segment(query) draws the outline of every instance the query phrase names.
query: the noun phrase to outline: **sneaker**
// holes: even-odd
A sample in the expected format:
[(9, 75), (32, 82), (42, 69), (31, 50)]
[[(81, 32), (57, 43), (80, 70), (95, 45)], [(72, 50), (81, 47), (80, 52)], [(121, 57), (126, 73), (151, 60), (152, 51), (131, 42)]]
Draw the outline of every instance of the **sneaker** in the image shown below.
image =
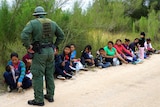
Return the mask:
[(134, 62), (137, 64), (142, 64), (143, 62), (144, 61), (140, 59), (136, 59), (138, 60)]
[(58, 74), (57, 79), (64, 80), (65, 80), (65, 77), (61, 76), (63, 75), (59, 75)]
[(21, 87), (18, 88), (18, 93), (19, 93), (23, 92), (23, 88)]
[(102, 66), (98, 66), (99, 69), (102, 69)]
[(85, 71), (88, 71), (88, 68), (83, 68), (79, 70)]
[(90, 67), (95, 67), (95, 64), (94, 64)]
[(11, 86), (7, 86), (7, 91), (10, 92), (13, 90), (9, 87)]
[(76, 72), (72, 71), (71, 72), (70, 74), (73, 75), (71, 76), (76, 75)]
[(44, 102), (40, 102), (42, 103), (37, 102), (34, 100), (29, 100), (28, 103), (30, 105), (35, 105), (40, 106), (44, 106)]
[(137, 64), (135, 60), (134, 62), (131, 63), (134, 65), (136, 65)]
[(63, 71), (66, 76), (64, 77), (67, 79), (73, 78), (72, 77), (72, 75), (68, 73), (64, 70)]
[(75, 80), (76, 78), (77, 77), (73, 76), (69, 79), (71, 80)]
[(71, 66), (69, 66), (72, 70), (76, 71), (76, 68), (75, 68)]
[(72, 77), (72, 75), (68, 73), (65, 73), (67, 76)]

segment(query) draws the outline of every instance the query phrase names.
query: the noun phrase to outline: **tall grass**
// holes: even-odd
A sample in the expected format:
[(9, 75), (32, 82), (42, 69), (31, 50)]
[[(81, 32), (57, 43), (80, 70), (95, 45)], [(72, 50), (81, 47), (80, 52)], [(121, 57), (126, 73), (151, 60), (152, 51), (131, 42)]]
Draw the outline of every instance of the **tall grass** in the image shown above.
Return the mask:
[[(139, 34), (135, 33), (122, 33), (114, 34), (107, 32), (106, 32), (99, 30), (93, 30), (89, 32), (88, 31), (87, 36), (84, 37), (83, 42), (81, 39), (77, 38), (78, 40), (76, 41), (80, 42), (76, 45), (78, 45), (77, 48), (78, 52), (80, 52), (82, 49), (83, 51), (84, 46), (89, 44), (90, 45), (92, 46), (92, 51), (93, 55), (95, 55), (98, 49), (99, 51), (99, 48), (102, 48), (107, 45), (108, 41), (113, 41), (115, 43), (117, 39), (121, 39), (123, 42), (125, 38), (132, 40), (130, 41), (132, 42), (135, 38), (139, 38)], [(80, 57), (81, 54), (82, 53), (78, 53), (78, 57)]]
[[(70, 43), (74, 43), (76, 45), (77, 49), (77, 57), (79, 57), (81, 56), (81, 52), (84, 48), (88, 44), (92, 46), (92, 54), (95, 56), (98, 49), (103, 47), (106, 46), (108, 41), (113, 41), (115, 44), (115, 42), (117, 39), (121, 39), (124, 43), (124, 39), (127, 38), (131, 40), (131, 43), (135, 38), (139, 38), (139, 34), (137, 33), (124, 33), (114, 34), (106, 32), (99, 30), (93, 30), (91, 31), (90, 31), (85, 35), (77, 37), (72, 41), (68, 42)], [(7, 44), (7, 50), (2, 50), (5, 51), (6, 51), (6, 55), (3, 56), (6, 56), (6, 59), (10, 60), (10, 54), (13, 52), (17, 52), (19, 55), (19, 59), (22, 59), (23, 55), (24, 55), (26, 54), (26, 50), (23, 46), (20, 40), (16, 39), (16, 41), (12, 43)], [(3, 83), (3, 74), (5, 70), (5, 66), (3, 66), (7, 64), (7, 62), (4, 63), (6, 64), (0, 64), (0, 83)], [(156, 49), (160, 49), (160, 43), (157, 41), (152, 40), (153, 47)], [(63, 43), (60, 47), (61, 53), (63, 49)], [(149, 37), (148, 35), (147, 38)]]
[[(113, 41), (115, 43), (117, 39), (121, 39), (123, 43), (125, 39), (126, 38), (131, 40), (131, 42), (134, 41), (135, 38), (140, 38), (140, 34), (138, 33), (122, 33), (114, 34), (106, 32), (99, 30), (93, 30), (89, 32), (88, 31), (87, 36), (84, 36), (84, 39), (76, 38), (78, 43), (74, 43), (77, 45), (77, 51), (78, 55), (76, 56), (80, 57), (81, 53), (80, 53), (84, 48), (85, 46), (89, 44), (90, 45), (92, 46), (92, 53), (95, 57), (97, 50), (99, 50), (99, 48), (102, 48), (107, 45), (108, 41)], [(146, 33), (146, 38), (151, 38), (152, 40), (152, 44), (155, 49), (160, 49), (160, 43), (156, 40), (152, 39), (152, 36), (150, 36), (147, 34)]]

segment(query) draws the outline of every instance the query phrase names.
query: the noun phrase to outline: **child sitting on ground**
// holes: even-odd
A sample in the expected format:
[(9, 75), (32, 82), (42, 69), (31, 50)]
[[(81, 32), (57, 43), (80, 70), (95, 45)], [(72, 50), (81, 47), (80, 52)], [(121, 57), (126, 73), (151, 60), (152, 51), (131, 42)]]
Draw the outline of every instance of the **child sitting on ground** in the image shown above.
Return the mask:
[(96, 56), (95, 61), (95, 65), (99, 67), (100, 68), (106, 68), (110, 66), (111, 66), (111, 62), (107, 62), (106, 59), (106, 53), (104, 49), (102, 48), (99, 49), (99, 54)]
[(27, 54), (23, 56), (22, 60), (25, 64), (26, 68), (26, 76), (32, 80), (32, 72), (31, 74), (30, 69), (32, 61), (32, 57), (30, 53), (27, 53)]
[(70, 46), (66, 45), (68, 46), (65, 46), (65, 47), (62, 54), (60, 55), (58, 55), (58, 50), (57, 53), (55, 55), (55, 73), (57, 74), (57, 78), (59, 79), (63, 79), (61, 78), (65, 77), (65, 79), (69, 79), (72, 78), (72, 71), (74, 71), (70, 68), (72, 68), (72, 64), (70, 60), (70, 55), (71, 53)]
[(73, 65), (76, 69), (76, 71), (82, 70), (87, 71), (89, 69), (84, 68), (81, 62), (80, 61), (81, 59), (80, 58), (76, 58), (76, 53), (77, 55), (75, 48), (76, 48), (74, 44), (72, 44), (70, 45), (71, 51), (71, 60)]
[(81, 62), (86, 68), (86, 64), (88, 66), (94, 66), (94, 62), (95, 64), (93, 57), (93, 55), (91, 53), (92, 47), (89, 45), (87, 45), (84, 49), (81, 56)]
[(55, 72), (54, 73), (57, 79), (64, 80), (67, 78), (64, 78), (68, 76), (66, 75), (65, 72), (64, 73), (62, 69), (60, 69), (60, 61), (59, 63), (60, 59), (59, 52), (59, 48), (58, 47), (54, 47), (54, 52), (55, 50), (54, 54), (54, 58), (55, 60), (54, 64), (55, 68)]
[(145, 50), (146, 51), (146, 55), (151, 55), (157, 51), (152, 47), (151, 40), (150, 38), (147, 38), (144, 44)]

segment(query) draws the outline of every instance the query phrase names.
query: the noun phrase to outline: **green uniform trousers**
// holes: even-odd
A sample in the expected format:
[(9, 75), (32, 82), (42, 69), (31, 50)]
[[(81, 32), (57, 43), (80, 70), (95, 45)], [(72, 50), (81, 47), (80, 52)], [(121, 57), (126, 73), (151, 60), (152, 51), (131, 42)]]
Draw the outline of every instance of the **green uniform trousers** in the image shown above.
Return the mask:
[(50, 47), (46, 47), (48, 48), (42, 48), (40, 55), (39, 53), (35, 53), (33, 58), (31, 68), (31, 72), (33, 75), (33, 80), (32, 78), (34, 93), (34, 97), (36, 102), (44, 102), (43, 85), (43, 76), (45, 76), (46, 88), (46, 92), (47, 90), (46, 94), (48, 98), (53, 98), (54, 94), (55, 85), (54, 84), (54, 75), (53, 77), (54, 69), (54, 65), (53, 67), (54, 59), (54, 52), (52, 48)]

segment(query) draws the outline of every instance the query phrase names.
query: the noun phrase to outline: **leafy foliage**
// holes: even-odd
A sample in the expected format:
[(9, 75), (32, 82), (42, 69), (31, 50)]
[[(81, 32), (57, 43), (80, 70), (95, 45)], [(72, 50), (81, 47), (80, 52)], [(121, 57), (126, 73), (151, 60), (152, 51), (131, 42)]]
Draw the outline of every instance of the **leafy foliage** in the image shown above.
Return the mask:
[(67, 3), (68, 0), (64, 0), (61, 2), (57, 2), (54, 0), (15, 0), (12, 6), (9, 6), (5, 0), (1, 0), (0, 11), (0, 52), (1, 50), (0, 56), (1, 66), (5, 65), (9, 58), (9, 54), (13, 51), (17, 51), (21, 56), (26, 52), (22, 45), (20, 41), (20, 34), (22, 30), (28, 21), (34, 19), (32, 15), (36, 6), (40, 5), (44, 7), (48, 14), (47, 17), (53, 20), (58, 23), (58, 25), (62, 28), (65, 33), (65, 39), (60, 46), (61, 51), (66, 44), (74, 43), (77, 45), (78, 53), (83, 49), (85, 45), (92, 44), (94, 53), (98, 48), (105, 46), (108, 40), (114, 40), (118, 38), (122, 39), (126, 37), (132, 39), (138, 35), (140, 31), (145, 31), (148, 37), (150, 37), (154, 40), (160, 40), (160, 34), (159, 36), (160, 30), (159, 24), (160, 18), (160, 12), (158, 11), (160, 8), (160, 0), (94, 0), (94, 4), (89, 6), (85, 12), (80, 8), (81, 2), (76, 2), (72, 11), (62, 11), (63, 4)]

